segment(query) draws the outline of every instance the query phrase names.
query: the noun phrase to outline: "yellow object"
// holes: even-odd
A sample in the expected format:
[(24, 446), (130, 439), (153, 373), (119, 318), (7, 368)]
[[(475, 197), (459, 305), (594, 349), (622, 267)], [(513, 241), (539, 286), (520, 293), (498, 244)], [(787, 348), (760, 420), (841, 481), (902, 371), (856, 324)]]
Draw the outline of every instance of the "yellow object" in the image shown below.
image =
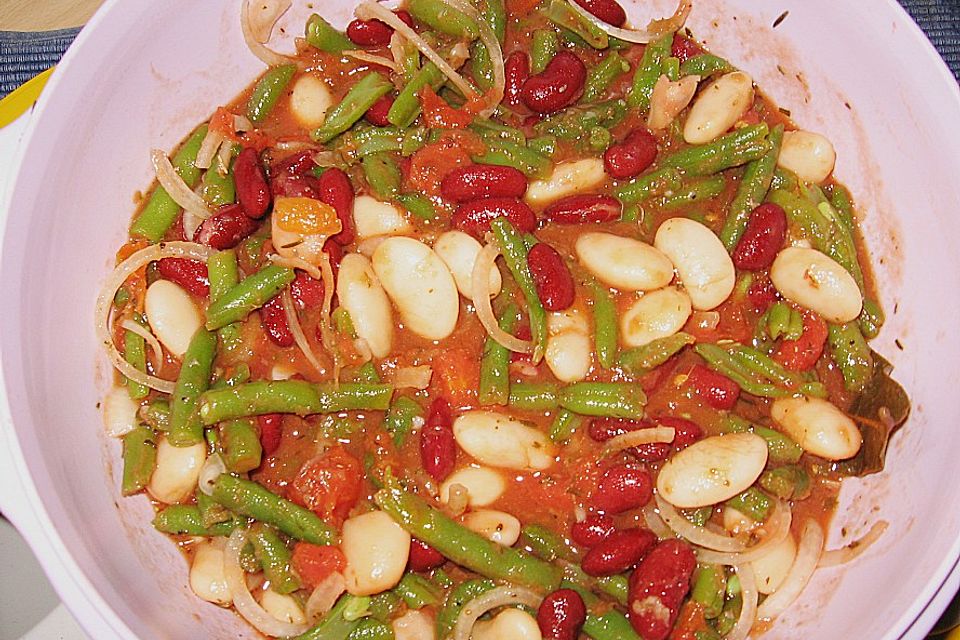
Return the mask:
[(960, 626), (952, 630), (946, 637), (945, 635), (945, 640), (960, 640)]
[(277, 225), (283, 230), (304, 235), (321, 235), (330, 236), (340, 232), (343, 228), (334, 208), (316, 199), (304, 197), (276, 197), (274, 204), (274, 214), (277, 218)]
[(0, 128), (4, 127), (14, 121), (35, 103), (55, 67), (51, 67), (28, 81), (19, 87), (0, 101)]

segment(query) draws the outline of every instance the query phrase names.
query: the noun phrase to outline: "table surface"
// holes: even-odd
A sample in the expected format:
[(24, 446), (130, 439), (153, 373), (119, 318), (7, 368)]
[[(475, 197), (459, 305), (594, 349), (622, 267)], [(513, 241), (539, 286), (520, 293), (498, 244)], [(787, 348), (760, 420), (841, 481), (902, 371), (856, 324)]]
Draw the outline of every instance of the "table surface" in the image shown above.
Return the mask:
[(105, 0), (3, 0), (0, 4), (0, 30), (23, 31), (39, 31), (60, 29), (82, 26)]

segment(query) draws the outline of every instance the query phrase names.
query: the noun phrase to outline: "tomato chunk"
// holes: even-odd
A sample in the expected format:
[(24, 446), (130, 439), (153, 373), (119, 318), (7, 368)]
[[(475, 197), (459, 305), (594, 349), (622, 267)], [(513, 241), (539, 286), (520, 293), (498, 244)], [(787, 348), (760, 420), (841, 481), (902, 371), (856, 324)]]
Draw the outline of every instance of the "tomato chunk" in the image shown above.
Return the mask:
[(362, 469), (359, 461), (339, 445), (329, 449), (305, 463), (288, 489), (290, 499), (314, 512), (324, 520), (343, 521), (356, 503), (361, 493)]
[(331, 574), (344, 571), (346, 564), (346, 559), (338, 547), (330, 545), (319, 545), (303, 542), (297, 542), (294, 547), (291, 559), (292, 568), (306, 586), (314, 588)]

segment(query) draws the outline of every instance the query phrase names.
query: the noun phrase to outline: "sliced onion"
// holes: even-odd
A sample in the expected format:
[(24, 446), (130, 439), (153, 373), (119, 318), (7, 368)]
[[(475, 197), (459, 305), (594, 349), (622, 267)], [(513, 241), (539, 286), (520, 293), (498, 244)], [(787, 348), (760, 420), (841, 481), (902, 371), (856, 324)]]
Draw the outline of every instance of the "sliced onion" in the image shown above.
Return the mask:
[(535, 344), (531, 341), (522, 340), (511, 335), (500, 328), (492, 309), (490, 298), (490, 272), (495, 266), (496, 259), (500, 254), (500, 248), (494, 243), (489, 243), (481, 250), (476, 259), (472, 273), (471, 280), (472, 301), (478, 317), (485, 330), (496, 342), (512, 351), (522, 353), (533, 353)]
[(695, 311), (691, 317), (691, 322), (698, 328), (704, 330), (713, 330), (717, 328), (719, 324), (720, 318), (719, 312), (713, 311)]
[(541, 596), (529, 589), (517, 586), (500, 586), (488, 591), (466, 603), (457, 619), (451, 639), (456, 640), (469, 640), (475, 623), (484, 614), (498, 607), (515, 604), (521, 604), (536, 610), (542, 600)]
[(335, 363), (334, 379), (339, 380), (340, 359), (334, 345), (332, 322), (332, 302), (336, 285), (330, 257), (326, 252), (321, 252), (321, 262), (320, 266), (321, 278), (324, 284), (324, 297), (320, 313), (320, 328), (322, 344)]
[(862, 537), (838, 549), (830, 550), (824, 552), (821, 557), (818, 566), (821, 567), (831, 567), (847, 563), (858, 557), (863, 553), (879, 539), (888, 528), (889, 523), (885, 521), (879, 521), (874, 523), (870, 530)]
[(253, 54), (262, 61), (269, 66), (276, 66), (291, 63), (290, 58), (273, 51), (268, 48), (261, 42), (257, 38), (254, 34), (254, 26), (251, 22), (250, 8), (251, 0), (245, 0), (242, 5), (241, 10), (241, 27), (245, 43)]
[(151, 158), (158, 181), (176, 203), (186, 211), (203, 220), (209, 218), (212, 214), (203, 199), (194, 192), (190, 188), (177, 173), (164, 152), (155, 148), (151, 153)]
[(233, 599), (233, 604), (238, 613), (260, 632), (268, 636), (281, 637), (299, 636), (310, 628), (310, 623), (296, 624), (282, 621), (273, 617), (257, 602), (249, 591), (244, 572), (240, 565), (240, 553), (247, 540), (247, 533), (245, 529), (239, 528), (233, 531), (228, 540), (225, 551), (224, 566), (224, 574)]
[(758, 617), (765, 618), (773, 618), (787, 609), (799, 596), (809, 581), (817, 567), (823, 549), (824, 539), (823, 531), (819, 524), (813, 519), (808, 519), (804, 524), (801, 534), (796, 557), (787, 575), (779, 588), (764, 601), (758, 608)]
[(675, 429), (671, 427), (659, 426), (650, 428), (646, 428), (622, 434), (608, 440), (603, 448), (603, 455), (607, 456), (639, 445), (655, 443), (672, 443), (675, 437)]
[[(654, 87), (650, 101), (650, 109), (647, 120), (648, 129), (655, 130), (664, 129), (670, 125), (675, 119), (691, 102), (697, 89), (700, 77), (696, 75), (686, 76), (676, 82), (669, 80), (666, 75), (660, 75)], [(704, 315), (714, 313), (719, 321), (719, 312), (697, 312)]]
[(433, 368), (427, 365), (412, 367), (403, 367), (397, 368), (394, 372), (391, 380), (394, 386), (398, 388), (411, 388), (421, 390), (425, 389), (429, 386), (433, 373)]
[(122, 321), (120, 325), (123, 328), (130, 331), (143, 338), (150, 347), (154, 356), (153, 361), (153, 366), (154, 370), (159, 370), (163, 362), (163, 352), (162, 347), (158, 339), (144, 326), (128, 318)]
[(217, 155), (218, 172), (222, 175), (226, 175), (232, 158), (233, 148), (232, 142), (228, 141), (226, 143), (221, 145)]
[(355, 8), (355, 16), (360, 19), (377, 19), (387, 24), (417, 47), (457, 88), (468, 100), (478, 95), (473, 87), (417, 33), (393, 13), (373, 0), (364, 0)]
[(755, 573), (749, 564), (733, 566), (740, 581), (742, 603), (741, 611), (736, 624), (724, 638), (724, 640), (747, 640), (757, 616), (758, 601), (759, 595), (756, 584)]
[(243, 115), (235, 114), (233, 115), (234, 123), (234, 130), (241, 133), (253, 130), (254, 126), (251, 120)]
[(294, 269), (300, 269), (306, 272), (314, 279), (322, 280), (323, 276), (320, 268), (307, 262), (301, 258), (295, 257), (287, 257), (276, 254), (269, 254), (269, 260), (274, 264)]
[(346, 589), (346, 582), (344, 577), (339, 571), (330, 574), (314, 588), (305, 605), (305, 614), (309, 622), (314, 623), (331, 610), (337, 600)]
[(469, 505), (469, 490), (463, 485), (459, 483), (453, 483), (448, 487), (446, 509), (447, 513), (454, 517), (458, 517), (464, 513)]
[(616, 27), (601, 20), (584, 9), (573, 0), (568, 0), (571, 7), (592, 24), (610, 36), (624, 41), (644, 44), (669, 31), (675, 31), (682, 27), (692, 7), (690, 0), (681, 0), (675, 13), (669, 18), (650, 21), (645, 30), (633, 30)]
[(256, 0), (257, 7), (250, 16), (250, 22), (251, 32), (258, 42), (265, 43), (270, 39), (274, 26), (281, 16), (289, 9), (292, 4), (292, 0)]
[(389, 58), (372, 54), (362, 50), (348, 50), (341, 52), (344, 56), (353, 58), (365, 62), (387, 68), (396, 73), (400, 73), (400, 68), (394, 60)]
[(652, 504), (648, 504), (643, 510), (643, 515), (648, 529), (654, 532), (660, 540), (675, 538), (676, 534), (666, 524), (657, 512)]
[(697, 550), (698, 557), (702, 562), (727, 565), (742, 564), (755, 561), (767, 555), (789, 535), (792, 521), (792, 512), (781, 501), (776, 501), (772, 512), (764, 526), (768, 533), (763, 540), (739, 553), (726, 553), (704, 549)]
[(218, 453), (207, 457), (202, 466), (200, 472), (198, 479), (198, 487), (201, 492), (208, 496), (212, 495), (215, 482), (221, 475), (227, 472), (226, 466), (221, 455)]
[(373, 353), (368, 341), (366, 339), (357, 337), (353, 342), (354, 349), (361, 358), (364, 363), (371, 361), (373, 358)]
[(482, 19), (478, 12), (470, 3), (463, 0), (445, 0), (448, 5), (470, 17), (478, 25), (480, 39), (488, 53), (493, 72), (493, 86), (484, 94), (488, 105), (480, 111), (480, 116), (487, 117), (493, 113), (503, 99), (505, 88), (505, 73), (503, 53), (498, 39), (486, 20)]
[(116, 292), (134, 272), (153, 261), (168, 257), (177, 257), (188, 258), (205, 262), (214, 253), (213, 249), (199, 244), (183, 242), (168, 242), (147, 247), (131, 255), (117, 266), (106, 280), (99, 293), (95, 308), (96, 329), (97, 339), (106, 349), (112, 364), (119, 372), (131, 380), (168, 394), (174, 390), (174, 382), (162, 379), (140, 371), (124, 359), (114, 344), (109, 327), (113, 301)]
[(202, 142), (195, 161), (194, 166), (200, 169), (206, 169), (210, 167), (214, 158), (226, 138), (223, 133), (213, 128), (208, 128), (207, 132)]
[(285, 313), (286, 319), (296, 344), (308, 361), (318, 373), (323, 373), (323, 368), (313, 351), (304, 333), (297, 314), (289, 288), (285, 288), (281, 295), (281, 302)]
[(669, 503), (657, 493), (655, 499), (661, 517), (668, 526), (681, 537), (694, 544), (705, 548), (731, 552), (743, 551), (746, 547), (746, 543), (741, 540), (724, 535), (715, 533), (691, 523)]

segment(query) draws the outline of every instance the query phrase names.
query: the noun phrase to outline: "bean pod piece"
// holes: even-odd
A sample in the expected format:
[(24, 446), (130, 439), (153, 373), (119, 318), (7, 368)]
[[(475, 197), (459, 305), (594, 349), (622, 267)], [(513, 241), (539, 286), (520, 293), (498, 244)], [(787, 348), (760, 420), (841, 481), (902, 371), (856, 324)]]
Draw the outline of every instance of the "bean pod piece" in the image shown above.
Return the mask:
[(751, 214), (744, 232), (736, 246), (732, 256), (733, 262), (738, 269), (749, 270), (759, 270), (768, 268), (773, 262), (776, 257), (786, 238), (787, 228), (787, 220), (785, 212), (779, 205), (772, 203), (764, 203), (755, 208)]
[(591, 514), (582, 521), (574, 523), (571, 528), (571, 539), (579, 545), (586, 547), (594, 547), (615, 532), (616, 528), (613, 518), (604, 514)]
[(256, 219), (262, 218), (270, 206), (271, 198), (271, 192), (267, 181), (265, 172), (254, 149), (246, 146), (240, 153), (234, 162), (233, 170), (237, 196), (238, 200), (244, 211), (250, 217)]
[(536, 244), (529, 252), (527, 258), (529, 270), (541, 302), (547, 311), (561, 311), (567, 309), (573, 304), (575, 296), (575, 285), (571, 274), (562, 257), (557, 251), (550, 246), (542, 242)]
[(579, 194), (566, 197), (551, 204), (544, 212), (543, 216), (554, 223), (561, 224), (601, 223), (616, 221), (622, 216), (622, 206), (619, 200), (611, 196), (602, 194)]
[(523, 87), (530, 76), (530, 63), (528, 54), (523, 51), (515, 51), (507, 57), (504, 64), (505, 68), (505, 84), (504, 99), (507, 104), (513, 106), (517, 106), (521, 101), (521, 94)]
[(620, 143), (610, 146), (603, 155), (605, 169), (608, 174), (617, 179), (625, 179), (637, 176), (651, 165), (657, 157), (658, 150), (656, 138), (647, 129), (635, 129)]
[(411, 540), (408, 562), (408, 566), (412, 571), (423, 572), (431, 570), (440, 566), (445, 562), (444, 556), (438, 551), (429, 545), (413, 537)]
[(482, 198), (461, 204), (451, 218), (451, 225), (478, 238), (482, 238), (484, 234), (490, 230), (490, 222), (499, 217), (506, 217), (517, 230), (522, 233), (532, 233), (536, 227), (536, 216), (527, 204), (514, 198)]
[(452, 418), (449, 405), (444, 399), (440, 398), (432, 402), (424, 427), (421, 432), (420, 447), (422, 466), (436, 481), (441, 482), (453, 471), (456, 462), (457, 446), (452, 427)]
[(628, 616), (635, 631), (646, 640), (664, 640), (670, 635), (679, 613), (679, 608), (690, 587), (690, 580), (697, 563), (695, 554), (687, 544), (679, 540), (671, 539), (657, 544), (645, 557), (629, 579)]
[(352, 184), (349, 178), (340, 168), (328, 168), (318, 179), (319, 199), (334, 208), (342, 226), (342, 231), (331, 238), (342, 246), (352, 243), (356, 235), (353, 217), (354, 192)]
[(162, 277), (177, 284), (194, 295), (206, 297), (209, 293), (209, 283), (207, 265), (201, 261), (184, 258), (164, 258), (157, 261), (157, 268)]
[(259, 223), (245, 214), (243, 209), (239, 204), (223, 205), (212, 216), (201, 223), (195, 236), (197, 242), (218, 250), (230, 249), (236, 246), (259, 227)]
[(582, 598), (577, 592), (571, 589), (560, 589), (549, 594), (541, 603), (537, 612), (537, 623), (544, 640), (576, 640), (585, 621), (586, 615), (586, 608)]
[(616, 531), (586, 553), (582, 561), (582, 570), (592, 576), (609, 576), (628, 570), (642, 560), (657, 542), (657, 536), (650, 530), (643, 528), (631, 529)]
[(496, 165), (470, 164), (455, 169), (446, 175), (441, 182), (441, 194), (445, 199), (459, 203), (490, 197), (521, 198), (526, 191), (528, 182), (526, 176), (516, 168)]
[(648, 471), (644, 469), (625, 465), (618, 465), (610, 468), (602, 475), (598, 483), (597, 489), (592, 499), (593, 505), (598, 509), (608, 514), (616, 514), (641, 507), (648, 503), (652, 496), (652, 480)]
[(555, 112), (573, 103), (579, 96), (582, 91), (586, 76), (586, 69), (580, 58), (570, 51), (559, 51), (540, 74), (532, 76), (525, 82), (520, 94), (522, 102), (535, 113), (547, 114)]
[(626, 13), (620, 4), (614, 0), (575, 0), (577, 4), (600, 20), (615, 27), (621, 27), (626, 21)]
[(697, 364), (692, 369), (687, 379), (699, 397), (711, 407), (718, 410), (731, 410), (739, 398), (740, 388), (738, 384), (731, 379), (705, 366)]

